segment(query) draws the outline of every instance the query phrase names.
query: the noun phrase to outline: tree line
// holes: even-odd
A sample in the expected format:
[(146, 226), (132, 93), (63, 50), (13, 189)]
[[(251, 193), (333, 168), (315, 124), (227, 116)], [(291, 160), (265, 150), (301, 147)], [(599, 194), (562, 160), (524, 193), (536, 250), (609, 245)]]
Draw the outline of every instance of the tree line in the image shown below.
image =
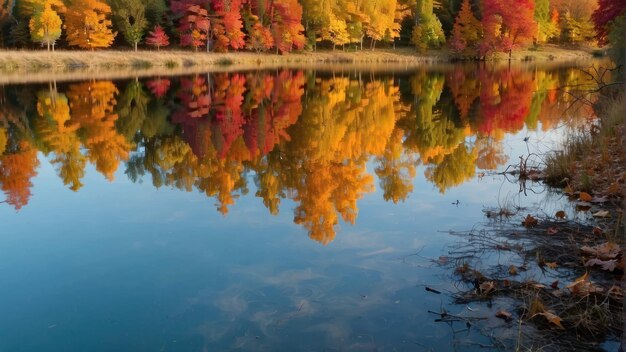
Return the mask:
[(605, 42), (608, 37), (623, 43), (624, 13), (626, 0), (308, 0), (6, 0), (0, 0), (0, 46), (28, 47), (37, 42), (51, 51), (57, 44), (84, 49), (108, 48), (113, 45), (129, 45), (136, 49), (143, 44), (159, 49), (174, 44), (196, 50), (219, 51), (240, 50), (287, 53), (293, 50), (315, 50), (319, 44), (334, 48), (354, 49), (375, 48), (378, 43), (413, 43), (419, 51), (440, 47), (446, 43), (455, 52), (468, 56), (485, 55), (499, 51), (506, 52), (520, 47), (550, 42), (560, 43)]
[[(385, 201), (402, 202), (411, 194), (417, 172), (422, 165), (427, 180), (443, 193), (473, 177), (482, 170), (494, 170), (509, 162), (504, 151), (504, 136), (524, 130), (547, 130), (571, 118), (570, 124), (584, 121), (578, 110), (569, 108), (573, 99), (565, 87), (579, 87), (588, 77), (578, 69), (549, 70), (495, 69), (481, 66), (477, 69), (460, 67), (446, 72), (419, 71), (412, 75), (371, 77), (354, 74), (322, 74), (299, 71), (257, 72), (201, 75), (120, 82), (98, 81), (32, 86), (0, 86), (0, 187), (8, 204), (19, 209), (27, 204), (31, 196), (32, 180), (44, 155), (55, 169), (62, 182), (73, 191), (81, 190), (88, 164), (109, 180), (113, 180), (124, 162), (124, 172), (134, 183), (149, 177), (155, 187), (168, 187), (188, 191), (198, 191), (215, 200), (217, 210), (225, 214), (238, 198), (248, 193), (249, 176), (253, 175), (257, 194), (271, 214), (278, 214), (284, 199), (295, 200), (294, 221), (308, 229), (311, 237), (326, 244), (333, 239), (337, 221), (355, 222), (358, 212), (357, 200), (374, 189), (376, 175)], [(374, 176), (367, 168), (368, 163), (374, 166)]]

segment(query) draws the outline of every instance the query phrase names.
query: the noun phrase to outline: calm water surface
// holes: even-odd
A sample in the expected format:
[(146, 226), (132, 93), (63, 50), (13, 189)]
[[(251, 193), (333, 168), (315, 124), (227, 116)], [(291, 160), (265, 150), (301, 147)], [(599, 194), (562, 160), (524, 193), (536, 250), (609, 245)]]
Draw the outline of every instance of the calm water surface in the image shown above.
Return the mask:
[[(423, 258), (439, 258), (446, 244), (459, 240), (445, 231), (466, 230), (484, 219), (482, 209), (504, 203), (540, 206), (550, 212), (563, 204), (542, 192), (519, 195), (519, 186), (491, 173), (518, 162), (519, 155), (545, 151), (561, 139), (565, 129), (585, 122), (585, 113), (570, 107), (570, 97), (560, 87), (579, 84), (585, 79), (577, 69), (458, 67), (446, 70), (379, 73), (288, 71), (226, 73), (118, 81), (55, 82), (0, 87), (0, 184), (3, 196), (0, 206), (0, 351), (188, 351), (255, 350), (315, 351), (328, 350), (469, 350), (490, 341), (477, 332), (456, 333), (447, 325), (435, 322), (428, 310), (464, 311), (445, 296), (426, 292), (424, 286), (454, 291), (452, 276)], [(487, 322), (500, 329), (502, 322)]]

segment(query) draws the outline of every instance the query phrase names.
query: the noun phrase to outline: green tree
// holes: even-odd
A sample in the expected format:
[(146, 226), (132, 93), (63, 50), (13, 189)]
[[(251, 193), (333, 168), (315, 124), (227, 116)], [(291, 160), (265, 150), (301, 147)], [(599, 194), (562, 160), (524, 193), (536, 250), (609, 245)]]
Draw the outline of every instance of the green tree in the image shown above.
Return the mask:
[(416, 23), (412, 35), (412, 42), (420, 52), (423, 52), (430, 48), (438, 48), (445, 43), (445, 36), (441, 23), (433, 11), (434, 5), (433, 0), (416, 0), (416, 10), (415, 14), (416, 18)]
[(138, 44), (142, 39), (148, 23), (146, 16), (146, 7), (142, 0), (115, 0), (111, 2), (115, 23), (122, 33), (126, 41), (133, 46), (136, 52)]

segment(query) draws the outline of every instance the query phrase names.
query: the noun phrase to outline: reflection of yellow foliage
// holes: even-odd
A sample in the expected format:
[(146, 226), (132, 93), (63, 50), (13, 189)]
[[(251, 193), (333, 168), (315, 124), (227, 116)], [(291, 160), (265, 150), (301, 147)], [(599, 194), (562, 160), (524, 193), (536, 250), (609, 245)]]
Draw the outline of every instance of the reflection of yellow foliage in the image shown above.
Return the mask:
[(113, 112), (116, 104), (115, 95), (119, 92), (111, 81), (99, 81), (71, 85), (67, 94), (69, 98), (72, 115), (72, 122), (79, 124), (82, 132), (84, 145), (88, 151), (87, 156), (90, 162), (94, 163), (97, 170), (103, 174), (107, 179), (112, 180), (120, 162), (128, 159), (131, 146), (123, 135), (118, 134), (115, 125), (118, 115)]
[(52, 161), (53, 164), (58, 164), (58, 171), (65, 185), (70, 185), (71, 190), (78, 191), (83, 185), (80, 181), (84, 175), (85, 171), (86, 158), (80, 153), (80, 140), (77, 134), (79, 125), (75, 123), (70, 123), (70, 109), (68, 99), (64, 94), (60, 94), (54, 91), (43, 91), (38, 94), (37, 110), (39, 117), (35, 122), (35, 128), (44, 146), (46, 155), (50, 152), (54, 153), (55, 157)]
[(402, 144), (403, 133), (401, 129), (396, 129), (391, 137), (384, 154), (378, 158), (379, 165), (376, 169), (376, 173), (380, 179), (381, 188), (383, 189), (383, 196), (386, 201), (390, 200), (397, 204), (400, 201), (404, 201), (413, 190), (413, 185), (412, 181), (416, 174), (416, 162), (408, 150), (406, 154)]
[(475, 164), (477, 157), (476, 149), (471, 150), (464, 144), (460, 144), (453, 153), (446, 155), (439, 164), (430, 166), (426, 172), (426, 178), (437, 186), (441, 193), (445, 193), (447, 189), (461, 184), (475, 175)]
[(7, 133), (5, 128), (1, 128), (0, 126), (0, 156), (3, 154), (6, 148), (8, 142), (8, 138)]

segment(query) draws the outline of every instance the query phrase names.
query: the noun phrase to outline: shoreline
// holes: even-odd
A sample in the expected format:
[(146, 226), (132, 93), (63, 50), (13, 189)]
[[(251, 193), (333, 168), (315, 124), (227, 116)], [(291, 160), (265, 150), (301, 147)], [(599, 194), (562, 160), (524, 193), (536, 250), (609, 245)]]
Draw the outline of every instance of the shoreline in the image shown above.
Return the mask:
[[(449, 66), (453, 57), (447, 50), (431, 51), (421, 55), (411, 48), (394, 49), (368, 50), (356, 52), (328, 51), (293, 53), (288, 55), (260, 54), (245, 52), (223, 53), (211, 53), (176, 50), (151, 51), (145, 50), (136, 52), (132, 51), (107, 50), (97, 51), (59, 51), (53, 52), (29, 50), (23, 51), (0, 50), (0, 84), (43, 82), (54, 80), (59, 81), (89, 79), (119, 79), (131, 77), (161, 76), (179, 75), (212, 72), (224, 72), (286, 68), (321, 69), (327, 70), (358, 69), (372, 71), (406, 70), (426, 66)], [(564, 64), (593, 59), (593, 51), (589, 48), (567, 49), (555, 46), (545, 46), (535, 50), (522, 50), (513, 53), (512, 62), (519, 63)], [(489, 61), (498, 64), (509, 64), (507, 55), (499, 54)]]

